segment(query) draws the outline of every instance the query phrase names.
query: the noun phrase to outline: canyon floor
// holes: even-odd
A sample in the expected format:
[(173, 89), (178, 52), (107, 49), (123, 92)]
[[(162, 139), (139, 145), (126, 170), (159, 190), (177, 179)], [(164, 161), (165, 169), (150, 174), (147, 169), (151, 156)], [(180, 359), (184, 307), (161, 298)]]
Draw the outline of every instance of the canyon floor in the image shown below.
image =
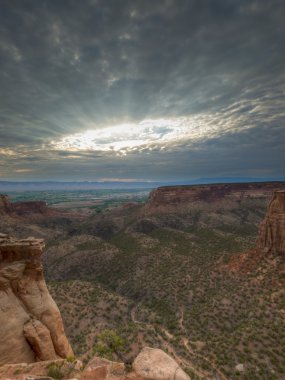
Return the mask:
[[(266, 380), (285, 379), (285, 281), (284, 256), (254, 257), (251, 269), (237, 270), (233, 259), (254, 247), (259, 224), (265, 216), (268, 196), (246, 197), (233, 202), (218, 200), (214, 206), (199, 202), (193, 208), (177, 211), (166, 204), (164, 210), (150, 212), (141, 201), (114, 207), (91, 208), (88, 212), (81, 212), (80, 217), (63, 215), (34, 215), (1, 218), (1, 232), (8, 233), (21, 237), (32, 236), (46, 239), (46, 247), (43, 259), (49, 289), (61, 311), (67, 334), (77, 356), (86, 361), (95, 354), (100, 354), (99, 332), (113, 329), (124, 341), (123, 357), (126, 362), (131, 361), (143, 346), (159, 347), (172, 355), (194, 379), (262, 379)], [(116, 354), (109, 354), (110, 358), (117, 360)]]

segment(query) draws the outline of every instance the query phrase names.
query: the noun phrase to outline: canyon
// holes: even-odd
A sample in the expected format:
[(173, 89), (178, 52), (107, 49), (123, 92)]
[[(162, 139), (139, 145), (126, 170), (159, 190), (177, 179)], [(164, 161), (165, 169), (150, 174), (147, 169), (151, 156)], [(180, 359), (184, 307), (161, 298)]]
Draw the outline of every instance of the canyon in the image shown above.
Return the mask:
[[(46, 248), (43, 254), (44, 271), (49, 291), (61, 311), (67, 336), (73, 347), (75, 354), (89, 370), (84, 375), (88, 380), (88, 372), (105, 373), (108, 378), (116, 365), (104, 364), (94, 357), (100, 354), (102, 347), (98, 337), (106, 331), (113, 331), (124, 340), (123, 356), (126, 363), (133, 363), (144, 347), (158, 347), (169, 354), (192, 379), (252, 379), (283, 380), (285, 334), (284, 329), (285, 294), (284, 289), (284, 183), (206, 185), (155, 189), (145, 203), (107, 209), (99, 213), (95, 212), (80, 219), (67, 216), (55, 217), (48, 213), (43, 217), (33, 218), (40, 213), (9, 214), (7, 219), (3, 216), (0, 220), (1, 231), (6, 234), (14, 232), (18, 239), (34, 234), (38, 240), (45, 238)], [(114, 351), (108, 358), (113, 363), (118, 363), (120, 359)], [(69, 366), (67, 360), (63, 359), (62, 369)], [(78, 379), (84, 373), (80, 371), (73, 375)], [(130, 376), (139, 377), (132, 368)], [(122, 376), (129, 376), (123, 368)]]

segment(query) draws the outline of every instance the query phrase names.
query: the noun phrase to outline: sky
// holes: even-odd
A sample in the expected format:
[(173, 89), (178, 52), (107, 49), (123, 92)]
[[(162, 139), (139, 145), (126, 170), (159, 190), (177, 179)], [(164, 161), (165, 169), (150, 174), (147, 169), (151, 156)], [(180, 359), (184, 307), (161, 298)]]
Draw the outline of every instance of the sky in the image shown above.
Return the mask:
[(285, 4), (283, 0), (23, 0), (0, 0), (0, 180), (169, 181), (224, 177), (285, 178)]

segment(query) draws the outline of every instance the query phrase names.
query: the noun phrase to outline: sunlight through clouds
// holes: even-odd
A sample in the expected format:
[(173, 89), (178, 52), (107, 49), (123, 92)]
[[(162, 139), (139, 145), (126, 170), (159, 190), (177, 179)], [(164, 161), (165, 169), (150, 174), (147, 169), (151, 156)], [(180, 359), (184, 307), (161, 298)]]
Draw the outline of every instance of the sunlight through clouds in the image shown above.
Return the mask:
[[(136, 123), (126, 123), (95, 129), (87, 129), (85, 132), (68, 135), (56, 141), (51, 141), (50, 145), (51, 149), (57, 150), (76, 151), (92, 151), (116, 153), (120, 155), (125, 155), (132, 152), (172, 149), (181, 145), (188, 145), (211, 138), (220, 136), (230, 131), (235, 131), (250, 128), (254, 125), (249, 124), (246, 126), (241, 115), (234, 115), (226, 110), (225, 113), (213, 113), (197, 114), (191, 117), (182, 117), (163, 119), (146, 119)], [(237, 116), (239, 120), (237, 124)]]
[(170, 119), (147, 119), (137, 123), (127, 123), (99, 129), (91, 129), (81, 133), (77, 133), (66, 136), (58, 141), (52, 141), (51, 146), (55, 149), (76, 151), (79, 150), (90, 150), (106, 152), (118, 152), (127, 153), (134, 150), (139, 150), (140, 147), (150, 147), (154, 144), (163, 146), (165, 145), (187, 140), (195, 140), (200, 139), (214, 132), (215, 128), (205, 122), (201, 124), (201, 119), (196, 117), (191, 118), (187, 117), (181, 117)]
[(116, 125), (100, 129), (91, 129), (86, 131), (86, 132), (73, 134), (65, 137), (57, 142), (53, 141), (52, 146), (57, 149), (72, 150), (93, 150), (106, 152), (111, 151), (131, 150), (138, 147), (156, 142), (164, 142), (179, 138), (181, 135), (185, 134), (185, 123), (183, 119), (173, 120), (159, 119), (157, 120), (144, 120), (138, 123), (128, 123)]

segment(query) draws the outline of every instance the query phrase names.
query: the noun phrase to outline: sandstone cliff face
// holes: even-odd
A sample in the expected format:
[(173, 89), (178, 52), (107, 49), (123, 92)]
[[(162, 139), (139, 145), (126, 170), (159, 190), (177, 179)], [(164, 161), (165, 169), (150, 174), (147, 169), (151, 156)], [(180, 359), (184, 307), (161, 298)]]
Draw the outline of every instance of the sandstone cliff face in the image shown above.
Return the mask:
[(0, 365), (7, 363), (32, 362), (40, 360), (49, 360), (73, 355), (71, 347), (65, 335), (62, 319), (58, 308), (50, 295), (46, 285), (40, 260), (44, 244), (42, 240), (31, 238), (20, 240), (13, 239), (6, 235), (0, 233), (0, 352)]
[(273, 183), (242, 183), (222, 184), (204, 185), (182, 186), (170, 186), (157, 188), (151, 192), (147, 203), (144, 209), (145, 213), (159, 213), (175, 211), (176, 212), (186, 212), (196, 207), (201, 209), (201, 205), (207, 205), (207, 208), (220, 208), (223, 206), (231, 205), (244, 199), (249, 198), (255, 199), (262, 198), (269, 198), (273, 190), (277, 188), (285, 190), (285, 182)]
[(259, 234), (257, 241), (257, 249), (262, 251), (266, 253), (279, 254), (285, 255), (285, 190), (278, 190), (273, 193), (272, 199), (268, 207), (266, 216), (264, 220), (261, 224)]

